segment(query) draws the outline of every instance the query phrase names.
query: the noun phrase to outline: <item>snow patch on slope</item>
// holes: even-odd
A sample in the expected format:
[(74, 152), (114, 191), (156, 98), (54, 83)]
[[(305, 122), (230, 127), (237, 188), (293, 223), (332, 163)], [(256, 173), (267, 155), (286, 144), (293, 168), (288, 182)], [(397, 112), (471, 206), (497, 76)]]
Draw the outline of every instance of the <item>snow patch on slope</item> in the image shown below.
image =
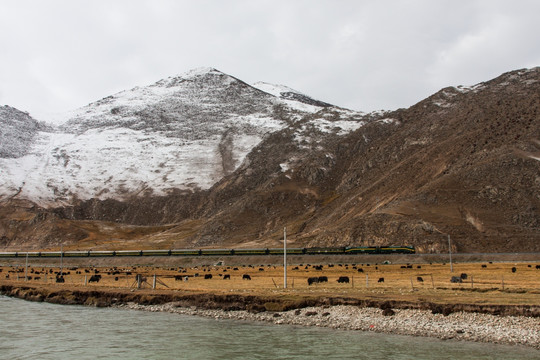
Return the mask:
[[(38, 139), (27, 155), (17, 159), (0, 159), (0, 166), (2, 173), (0, 180), (0, 195), (9, 196), (15, 194), (19, 197), (32, 199), (42, 205), (60, 202), (68, 202), (74, 199), (107, 198), (120, 198), (149, 192), (155, 195), (165, 195), (177, 190), (194, 190), (207, 189), (224, 176), (222, 158), (218, 150), (221, 139), (218, 135), (204, 139), (192, 140), (182, 140), (169, 137), (165, 132), (149, 135), (141, 131), (123, 128), (110, 128), (105, 130), (91, 129), (81, 134), (63, 133), (38, 133)], [(231, 157), (234, 169), (238, 167), (245, 157), (262, 139), (261, 135), (237, 133), (232, 135)]]

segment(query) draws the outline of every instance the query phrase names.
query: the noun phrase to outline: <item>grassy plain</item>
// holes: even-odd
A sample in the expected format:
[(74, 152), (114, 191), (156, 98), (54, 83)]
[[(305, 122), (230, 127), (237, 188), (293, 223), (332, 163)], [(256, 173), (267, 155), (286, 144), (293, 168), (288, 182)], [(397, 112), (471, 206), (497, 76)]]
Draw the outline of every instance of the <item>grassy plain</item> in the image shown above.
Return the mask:
[[(210, 265), (174, 266), (170, 264), (163, 266), (133, 265), (110, 265), (90, 266), (86, 264), (75, 265), (71, 263), (63, 267), (64, 283), (56, 283), (56, 274), (60, 269), (57, 264), (29, 264), (27, 269), (21, 263), (3, 264), (0, 268), (0, 284), (67, 289), (160, 293), (219, 294), (251, 295), (268, 297), (297, 299), (302, 298), (335, 298), (386, 301), (427, 302), (441, 304), (508, 305), (540, 306), (540, 269), (535, 268), (540, 262), (473, 262), (453, 264), (452, 273), (448, 264), (438, 263), (407, 264), (355, 263), (322, 264), (322, 270), (317, 270), (313, 264), (299, 263), (287, 267), (287, 289), (284, 288), (284, 266), (268, 264), (234, 265)], [(327, 277), (329, 281), (307, 285), (310, 277)], [(451, 276), (468, 275), (461, 283), (450, 283)], [(91, 276), (97, 274), (101, 275), (100, 282), (90, 282)], [(349, 283), (337, 283), (339, 277), (348, 277)], [(242, 279), (244, 274), (250, 275), (251, 280)], [(141, 275), (141, 282), (137, 281), (137, 275)], [(231, 279), (225, 279), (228, 274)]]

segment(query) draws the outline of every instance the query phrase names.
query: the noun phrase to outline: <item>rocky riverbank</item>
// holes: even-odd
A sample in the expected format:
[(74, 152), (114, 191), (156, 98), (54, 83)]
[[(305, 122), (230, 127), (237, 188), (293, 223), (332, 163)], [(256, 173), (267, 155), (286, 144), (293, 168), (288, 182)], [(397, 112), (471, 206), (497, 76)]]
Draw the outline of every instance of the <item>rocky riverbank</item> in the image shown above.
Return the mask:
[(218, 319), (231, 319), (249, 321), (261, 321), (278, 325), (285, 324), (303, 326), (316, 326), (347, 330), (371, 331), (385, 333), (419, 336), (434, 337), (447, 340), (449, 339), (504, 344), (529, 346), (540, 350), (540, 319), (531, 317), (515, 316), (499, 316), (488, 314), (458, 312), (447, 315), (435, 314), (428, 310), (408, 309), (384, 309), (346, 305), (310, 307), (280, 312), (262, 312), (256, 313), (244, 310), (234, 311), (225, 311), (217, 309), (202, 309), (195, 307), (185, 307), (178, 303), (174, 302), (160, 305), (142, 305), (134, 303), (123, 304), (116, 307), (157, 312), (165, 312), (208, 317)]
[(356, 330), (460, 340), (529, 346), (540, 350), (540, 306), (514, 305), (437, 304), (428, 302), (384, 301), (367, 300), (338, 297), (301, 297), (295, 298), (275, 296), (274, 297), (232, 294), (204, 293), (134, 291), (114, 289), (89, 290), (64, 288), (60, 289), (53, 286), (26, 286), (0, 285), (0, 294), (33, 301), (42, 301), (59, 304), (82, 305), (103, 307), (107, 306), (149, 311), (159, 311), (224, 319), (270, 322), (277, 325), (284, 324), (304, 326), (316, 326), (347, 330)]

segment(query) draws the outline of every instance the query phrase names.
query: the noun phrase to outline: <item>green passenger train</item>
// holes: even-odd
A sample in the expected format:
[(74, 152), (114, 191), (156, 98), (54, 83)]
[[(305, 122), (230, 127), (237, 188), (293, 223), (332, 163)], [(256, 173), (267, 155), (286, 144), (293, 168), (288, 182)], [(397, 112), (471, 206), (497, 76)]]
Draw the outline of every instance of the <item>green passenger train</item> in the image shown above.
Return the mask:
[[(0, 258), (21, 257), (82, 257), (95, 257), (150, 256), (241, 256), (264, 255), (284, 255), (284, 248), (263, 248), (257, 249), (253, 249), (175, 249), (135, 250), (114, 250), (110, 251), (100, 250), (78, 251), (22, 252), (0, 252)], [(335, 255), (358, 254), (414, 254), (416, 249), (412, 246), (375, 246), (367, 247), (356, 246), (352, 247), (323, 247), (301, 248), (286, 248), (287, 255)]]

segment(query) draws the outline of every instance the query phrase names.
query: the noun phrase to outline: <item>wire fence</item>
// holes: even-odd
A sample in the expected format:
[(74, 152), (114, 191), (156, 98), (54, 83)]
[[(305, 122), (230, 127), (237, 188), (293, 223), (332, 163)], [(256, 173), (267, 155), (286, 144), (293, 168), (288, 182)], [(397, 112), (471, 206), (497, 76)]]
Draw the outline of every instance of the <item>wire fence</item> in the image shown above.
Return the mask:
[[(72, 268), (68, 269), (11, 266), (0, 268), (0, 280), (5, 281), (22, 281), (34, 284), (43, 284), (70, 285), (88, 287), (105, 287), (139, 289), (169, 289), (173, 290), (206, 289), (279, 289), (284, 287), (282, 272), (284, 267), (254, 268), (228, 269), (224, 267), (209, 267), (203, 271), (199, 268), (183, 269), (144, 269), (143, 271), (110, 269), (86, 269)], [(518, 267), (506, 265), (493, 271), (484, 270), (454, 273), (442, 272), (440, 268), (433, 271), (416, 269), (410, 270), (396, 269), (380, 269), (369, 271), (363, 269), (361, 273), (340, 269), (312, 270), (299, 271), (298, 267), (290, 267), (286, 287), (293, 289), (326, 289), (330, 290), (349, 289), (365, 290), (406, 289), (412, 290), (447, 289), (504, 290), (540, 290), (540, 266), (523, 264)]]

